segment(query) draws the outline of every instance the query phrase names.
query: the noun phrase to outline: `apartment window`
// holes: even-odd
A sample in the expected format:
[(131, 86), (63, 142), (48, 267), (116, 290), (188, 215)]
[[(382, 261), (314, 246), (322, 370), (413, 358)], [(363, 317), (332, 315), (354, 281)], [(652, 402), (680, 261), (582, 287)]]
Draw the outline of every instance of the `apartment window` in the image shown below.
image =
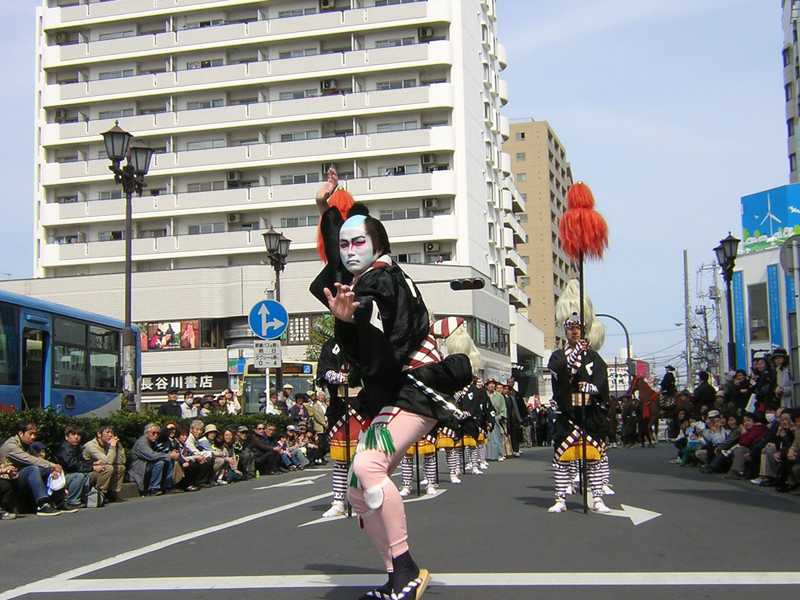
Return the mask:
[(380, 220), (384, 221), (395, 220), (416, 219), (421, 217), (421, 213), (420, 208), (416, 207), (417, 208), (387, 209), (380, 210)]
[(98, 193), (98, 200), (108, 200), (119, 199), (123, 196), (121, 190), (114, 190), (110, 191), (102, 191)]
[(290, 175), (280, 175), (280, 184), (283, 185), (302, 184), (307, 183), (315, 183), (320, 181), (320, 174), (315, 172), (310, 173)]
[(396, 79), (398, 80), (393, 80), (378, 82), (376, 85), (376, 89), (380, 91), (396, 89), (411, 88), (417, 86), (417, 79)]
[(99, 233), (98, 238), (99, 241), (116, 241), (124, 239), (124, 232), (121, 230), (112, 230), (110, 231), (103, 231)]
[(105, 33), (98, 35), (98, 40), (102, 41), (109, 40), (131, 37), (135, 36), (135, 32), (132, 30), (126, 30), (124, 31)]
[(142, 107), (138, 110), (140, 115), (147, 115), (158, 114), (166, 112), (166, 104), (156, 106)]
[(55, 159), (55, 163), (67, 163), (78, 162), (79, 158), (77, 151), (72, 152), (60, 154), (56, 154)]
[(209, 138), (201, 140), (187, 141), (186, 143), (185, 150), (188, 151), (201, 150), (217, 148), (222, 148), (226, 146), (226, 142), (224, 138), (218, 137), (213, 138)]
[(410, 264), (422, 264), (422, 253), (405, 253), (403, 254), (399, 254), (396, 256), (397, 262), (401, 263)]
[(194, 110), (221, 107), (225, 106), (225, 102), (223, 98), (219, 98), (215, 99), (199, 101), (191, 101), (187, 102), (186, 106), (186, 110)]
[(787, 129), (788, 137), (790, 137), (794, 136), (794, 120), (795, 119), (791, 118), (787, 120)]
[(525, 132), (516, 132), (515, 134), (515, 138), (518, 142), (519, 141), (526, 139), (526, 137)]
[(782, 53), (783, 61), (783, 65), (784, 67), (789, 66), (790, 62), (791, 54), (791, 48), (788, 47), (783, 49)]
[(412, 45), (416, 43), (416, 39), (413, 37), (405, 37), (401, 38), (395, 38), (380, 40), (376, 40), (374, 48), (386, 48), (402, 46), (407, 45)]
[(259, 139), (257, 134), (254, 134), (255, 137), (244, 138), (236, 140), (232, 140), (231, 145), (234, 146), (242, 146), (258, 144), (260, 143)]
[(405, 165), (399, 165), (387, 167), (382, 169), (378, 168), (377, 176), (400, 176), (420, 173), (420, 166), (416, 164), (409, 164)]
[(792, 95), (792, 86), (791, 82), (786, 84), (784, 88), (785, 92), (785, 100), (788, 101), (791, 99)]
[(767, 289), (766, 282), (747, 286), (750, 339), (751, 342), (769, 342), (769, 323), (768, 310)]
[(320, 135), (319, 131), (313, 130), (307, 130), (307, 131), (288, 133), (281, 134), (280, 138), (280, 142), (302, 141), (314, 139), (319, 139)]
[(167, 236), (167, 229), (165, 226), (164, 228), (150, 229), (145, 229), (139, 230), (138, 235), (139, 238), (159, 238)]
[(203, 234), (219, 233), (225, 231), (225, 223), (206, 223), (204, 224), (189, 225), (188, 230), (188, 235)]
[(284, 228), (302, 227), (311, 226), (316, 226), (319, 220), (319, 215), (308, 215), (306, 216), (284, 217), (281, 218), (281, 227)]
[(515, 178), (518, 183), (523, 183), (527, 182), (527, 173), (523, 172), (522, 172), (515, 174)]
[(797, 166), (796, 165), (796, 155), (797, 154), (793, 153), (789, 155), (790, 169), (791, 173), (792, 172), (796, 171)]
[(187, 184), (187, 193), (201, 192), (214, 191), (222, 190), (226, 189), (225, 185), (225, 181), (220, 180), (220, 181), (201, 182), (191, 183)]
[(197, 69), (202, 69), (216, 67), (223, 65), (223, 58), (214, 58), (216, 59), (211, 59), (188, 62), (187, 61), (186, 68), (190, 70)]
[(278, 99), (282, 101), (287, 100), (294, 100), (318, 96), (320, 92), (316, 89), (306, 89), (304, 90), (294, 90), (290, 91), (280, 92)]
[(101, 111), (97, 114), (99, 119), (113, 119), (118, 118), (129, 117), (134, 115), (134, 109), (130, 108), (125, 109)]
[(224, 19), (213, 19), (211, 20), (206, 20), (187, 23), (184, 25), (183, 29), (191, 29), (204, 28), (218, 26), (226, 24)]
[(418, 125), (416, 121), (405, 121), (401, 122), (381, 123), (377, 124), (377, 133), (383, 133), (418, 129)]
[(278, 55), (278, 59), (286, 59), (302, 57), (307, 56), (313, 56), (318, 54), (318, 50), (315, 48), (305, 48), (303, 49), (299, 49), (284, 51), (280, 51)]
[(278, 18), (284, 18), (301, 16), (315, 14), (317, 13), (317, 9), (314, 6), (309, 8), (303, 8), (284, 10), (280, 10), (278, 13)]
[(126, 69), (120, 69), (111, 71), (101, 72), (99, 74), (99, 79), (102, 80), (133, 77), (134, 75), (134, 69), (130, 68)]
[(247, 97), (241, 98), (231, 99), (229, 104), (232, 106), (239, 105), (245, 105), (254, 104), (259, 102), (258, 96), (253, 96), (251, 97)]
[(56, 199), (56, 203), (61, 204), (78, 203), (79, 199), (77, 192), (72, 194), (59, 196)]
[(524, 152), (517, 152), (515, 156), (515, 158), (517, 162), (521, 162), (526, 160), (526, 153)]
[(61, 245), (68, 244), (75, 244), (81, 242), (81, 235), (77, 233), (73, 233), (69, 234), (65, 234), (52, 237), (52, 243)]

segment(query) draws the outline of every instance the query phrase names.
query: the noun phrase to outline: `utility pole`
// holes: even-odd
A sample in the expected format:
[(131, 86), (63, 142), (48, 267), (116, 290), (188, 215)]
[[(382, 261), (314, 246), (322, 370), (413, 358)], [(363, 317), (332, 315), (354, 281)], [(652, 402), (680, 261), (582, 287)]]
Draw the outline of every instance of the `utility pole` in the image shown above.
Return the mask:
[(688, 264), (688, 251), (684, 248), (683, 253), (684, 285), (685, 339), (686, 345), (687, 389), (693, 389), (693, 367), (692, 354), (691, 331), (691, 316), (689, 300), (689, 287)]
[(714, 305), (716, 332), (716, 349), (718, 358), (717, 362), (718, 378), (721, 386), (724, 381), (724, 363), (722, 349), (722, 338), (721, 333), (722, 329), (721, 318), (721, 308), (720, 304), (721, 300), (717, 269), (713, 268), (713, 287), (712, 289)]

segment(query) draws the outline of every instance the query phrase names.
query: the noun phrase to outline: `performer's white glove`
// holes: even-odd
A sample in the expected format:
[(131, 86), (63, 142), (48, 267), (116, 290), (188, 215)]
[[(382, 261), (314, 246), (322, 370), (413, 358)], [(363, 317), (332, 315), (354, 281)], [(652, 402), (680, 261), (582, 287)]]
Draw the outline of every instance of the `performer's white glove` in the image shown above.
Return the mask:
[(331, 370), (328, 370), (324, 376), (326, 382), (330, 384), (342, 384), (346, 383), (348, 379), (347, 374)]
[(579, 391), (590, 395), (595, 394), (599, 392), (598, 388), (590, 382), (579, 382), (578, 387)]

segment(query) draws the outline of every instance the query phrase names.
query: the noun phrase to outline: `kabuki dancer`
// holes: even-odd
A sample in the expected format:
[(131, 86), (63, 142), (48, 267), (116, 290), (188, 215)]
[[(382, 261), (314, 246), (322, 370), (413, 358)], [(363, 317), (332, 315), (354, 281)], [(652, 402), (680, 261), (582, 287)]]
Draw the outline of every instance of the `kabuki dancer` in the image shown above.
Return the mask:
[(335, 318), (335, 338), (351, 364), (359, 370), (363, 386), (360, 395), (362, 411), (375, 418), (361, 438), (348, 481), (348, 499), (359, 517), (364, 531), (383, 560), (388, 576), (387, 583), (361, 597), (396, 600), (420, 599), (430, 581), (429, 571), (418, 567), (411, 555), (402, 499), (390, 478), (409, 446), (432, 430), (438, 422), (463, 415), (450, 396), (471, 380), (472, 371), (468, 355), (455, 354), (442, 359), (431, 334), (429, 313), (417, 287), (391, 259), (389, 240), (382, 223), (369, 215), (365, 207), (351, 204), (343, 190), (337, 190), (336, 172), (332, 170), (316, 199), (320, 210), (327, 204), (320, 221), (320, 250), (327, 263), (311, 287), (312, 294), (326, 303)]
[(592, 510), (596, 512), (610, 512), (602, 497), (610, 475), (606, 453), (608, 385), (606, 363), (591, 346), (590, 339), (595, 336), (598, 348), (603, 340), (602, 324), (595, 320), (591, 303), (584, 297), (584, 258), (601, 258), (608, 242), (608, 228), (602, 216), (594, 210), (594, 199), (590, 189), (581, 181), (571, 187), (567, 195), (567, 209), (560, 223), (560, 237), (562, 248), (577, 264), (579, 276), (576, 295), (572, 281), (556, 307), (558, 321), (563, 322), (567, 341), (565, 348), (554, 351), (548, 365), (553, 377), (554, 396), (558, 409), (554, 446), (555, 452), (553, 465), (555, 484), (555, 502), (548, 512), (558, 513), (566, 511), (566, 496), (573, 483), (570, 464), (579, 461), (582, 486), (584, 511), (588, 508), (588, 491), (592, 496)]

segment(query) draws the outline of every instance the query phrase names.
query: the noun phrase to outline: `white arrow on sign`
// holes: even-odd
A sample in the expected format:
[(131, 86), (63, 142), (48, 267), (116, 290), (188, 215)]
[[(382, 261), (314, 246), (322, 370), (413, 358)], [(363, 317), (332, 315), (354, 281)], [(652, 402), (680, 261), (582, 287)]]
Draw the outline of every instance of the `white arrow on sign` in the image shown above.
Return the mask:
[(314, 484), (316, 480), (326, 476), (326, 474), (320, 474), (320, 475), (301, 477), (284, 482), (262, 487), (252, 488), (255, 490), (260, 490), (285, 487), (294, 487), (310, 485)]
[(258, 313), (261, 318), (261, 335), (263, 336), (267, 335), (267, 331), (271, 328), (280, 328), (285, 323), (277, 318), (273, 318), (272, 320), (268, 320), (269, 314), (266, 304), (262, 304), (258, 310)]
[(613, 509), (607, 513), (597, 513), (617, 517), (629, 518), (635, 526), (656, 518), (662, 516), (661, 513), (654, 512), (649, 510), (622, 504), (621, 505), (621, 510)]

